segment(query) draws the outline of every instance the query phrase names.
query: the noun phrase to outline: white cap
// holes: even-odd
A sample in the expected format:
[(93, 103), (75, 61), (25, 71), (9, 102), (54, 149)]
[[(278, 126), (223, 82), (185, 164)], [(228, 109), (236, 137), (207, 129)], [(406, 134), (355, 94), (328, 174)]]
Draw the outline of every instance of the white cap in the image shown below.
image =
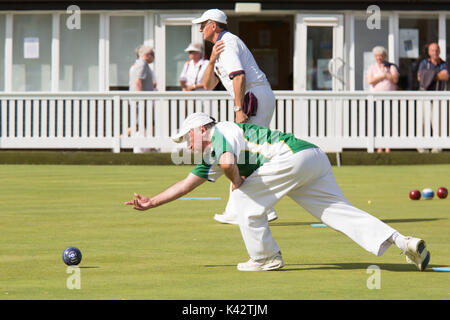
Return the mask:
[(200, 54), (203, 50), (202, 49), (202, 44), (200, 43), (192, 43), (183, 51), (188, 52), (193, 52), (191, 51), (200, 52)]
[(200, 18), (195, 19), (191, 22), (194, 24), (199, 24), (208, 20), (210, 20), (225, 24), (227, 24), (227, 18), (226, 14), (222, 11), (217, 9), (211, 9), (206, 11), (205, 11)]
[(212, 122), (216, 121), (206, 113), (198, 112), (199, 113), (194, 113), (188, 116), (183, 122), (181, 127), (179, 131), (176, 135), (172, 136), (172, 140), (177, 143), (183, 142), (184, 141), (186, 136), (189, 132), (190, 130), (203, 126)]

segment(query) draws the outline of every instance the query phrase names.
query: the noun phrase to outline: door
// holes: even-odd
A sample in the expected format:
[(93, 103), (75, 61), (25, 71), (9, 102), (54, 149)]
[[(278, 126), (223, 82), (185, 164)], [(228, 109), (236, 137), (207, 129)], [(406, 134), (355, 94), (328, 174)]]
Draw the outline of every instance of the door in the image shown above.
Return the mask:
[(184, 64), (188, 58), (188, 54), (184, 51), (191, 42), (198, 42), (203, 43), (202, 35), (199, 31), (199, 24), (192, 24), (192, 20), (199, 17), (201, 15), (189, 14), (163, 14), (158, 16), (158, 22), (155, 27), (155, 76), (158, 82), (157, 87), (159, 91), (172, 90), (182, 90), (178, 80)]
[(242, 18), (234, 18), (243, 20), (239, 21), (239, 31), (238, 35), (244, 42), (250, 50), (259, 66), (266, 75), (273, 90), (292, 90), (291, 76), (292, 74), (292, 31), (293, 17), (278, 17), (267, 17), (256, 19), (256, 17), (250, 21), (248, 17)]
[(344, 71), (346, 66), (343, 57), (344, 50), (343, 23), (343, 16), (339, 15), (297, 14), (297, 24), (296, 47), (294, 59), (294, 68), (296, 76), (294, 82), (294, 91), (312, 91), (316, 90), (335, 91), (343, 90), (345, 86)]

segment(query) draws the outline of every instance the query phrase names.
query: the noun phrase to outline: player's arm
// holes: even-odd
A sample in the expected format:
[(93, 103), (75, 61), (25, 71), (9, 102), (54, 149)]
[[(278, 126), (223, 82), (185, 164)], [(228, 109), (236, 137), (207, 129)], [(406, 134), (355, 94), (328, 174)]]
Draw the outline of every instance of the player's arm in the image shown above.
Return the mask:
[(219, 161), (219, 163), (221, 168), (225, 175), (232, 183), (232, 191), (233, 191), (241, 186), (245, 179), (245, 177), (240, 176), (238, 167), (236, 163), (236, 159), (235, 155), (230, 152), (225, 152), (220, 156)]
[(215, 63), (218, 58), (220, 54), (220, 53), (224, 51), (224, 43), (221, 39), (220, 41), (216, 42), (212, 50), (207, 67), (203, 76), (203, 84), (205, 89), (208, 90), (212, 90), (216, 87), (219, 82), (219, 79), (215, 76), (214, 69)]
[(246, 114), (245, 114), (243, 110), (245, 93), (246, 83), (245, 75), (246, 74), (242, 73), (233, 77), (233, 87), (235, 98), (235, 106), (241, 108), (240, 110), (235, 112), (236, 116), (235, 122), (240, 123), (247, 122), (248, 118)]
[(157, 207), (159, 206), (177, 199), (182, 196), (190, 192), (202, 184), (207, 180), (190, 173), (186, 178), (180, 181), (168, 188), (164, 191), (151, 198), (140, 195), (135, 193), (133, 200), (125, 202), (126, 205), (133, 205), (133, 209), (139, 210), (141, 211)]
[(203, 80), (203, 84), (206, 90), (213, 90), (217, 85), (219, 81), (214, 72), (214, 63), (209, 62), (205, 71)]

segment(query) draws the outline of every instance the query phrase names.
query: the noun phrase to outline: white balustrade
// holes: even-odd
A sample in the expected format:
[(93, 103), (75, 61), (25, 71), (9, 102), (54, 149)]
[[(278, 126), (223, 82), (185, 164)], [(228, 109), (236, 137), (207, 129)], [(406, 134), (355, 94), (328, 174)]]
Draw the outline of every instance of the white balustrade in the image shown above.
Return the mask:
[[(191, 113), (201, 111), (211, 114), (218, 121), (233, 121), (233, 99), (225, 92), (152, 92), (138, 93), (124, 92), (88, 93), (0, 93), (0, 149), (110, 149), (117, 153), (122, 149), (133, 149), (136, 153), (146, 149), (169, 152), (178, 147), (169, 137), (177, 132), (183, 120)], [(384, 92), (380, 93), (364, 92), (310, 92), (296, 93), (289, 91), (276, 91), (276, 109), (270, 128), (292, 133), (319, 146), (326, 152), (338, 152), (344, 149), (364, 149), (371, 153), (377, 148), (407, 149), (426, 148), (450, 148), (449, 111), (450, 92)]]

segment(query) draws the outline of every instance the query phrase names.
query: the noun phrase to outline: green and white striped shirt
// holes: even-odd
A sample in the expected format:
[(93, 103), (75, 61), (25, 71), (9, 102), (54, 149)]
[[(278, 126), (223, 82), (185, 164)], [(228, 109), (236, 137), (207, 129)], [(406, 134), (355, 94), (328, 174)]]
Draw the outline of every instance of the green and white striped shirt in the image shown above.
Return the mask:
[(289, 134), (248, 123), (220, 122), (213, 129), (211, 140), (211, 153), (206, 158), (191, 171), (193, 174), (213, 182), (217, 180), (223, 173), (219, 165), (219, 160), (221, 155), (226, 152), (230, 152), (236, 156), (239, 171), (241, 176), (247, 177), (264, 164), (269, 161), (276, 161), (277, 158), (291, 155), (305, 149), (314, 148), (318, 148), (315, 145), (297, 138), (293, 134)]

